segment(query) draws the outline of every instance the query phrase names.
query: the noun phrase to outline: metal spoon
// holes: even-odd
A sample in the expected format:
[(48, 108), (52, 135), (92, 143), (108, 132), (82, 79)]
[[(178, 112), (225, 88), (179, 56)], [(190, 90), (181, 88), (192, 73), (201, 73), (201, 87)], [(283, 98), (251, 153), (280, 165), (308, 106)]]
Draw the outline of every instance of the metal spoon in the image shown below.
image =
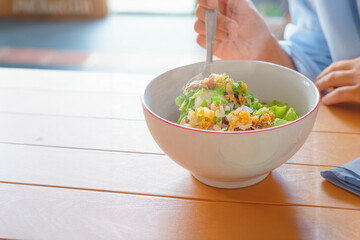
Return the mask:
[(211, 74), (211, 65), (213, 61), (213, 48), (215, 37), (217, 20), (218, 8), (213, 9), (215, 10), (206, 9), (206, 51), (207, 49), (206, 61), (203, 69), (201, 73), (198, 74), (192, 78), (188, 81), (187, 86), (189, 86), (190, 82), (202, 80), (207, 77)]

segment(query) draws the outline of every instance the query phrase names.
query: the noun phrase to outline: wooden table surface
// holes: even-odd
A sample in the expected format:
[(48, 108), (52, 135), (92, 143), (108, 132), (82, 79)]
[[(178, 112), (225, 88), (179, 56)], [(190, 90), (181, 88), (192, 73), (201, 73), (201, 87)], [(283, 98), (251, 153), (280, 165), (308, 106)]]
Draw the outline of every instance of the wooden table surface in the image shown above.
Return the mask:
[(218, 189), (206, 186), (193, 178), (190, 173), (170, 160), (155, 143), (148, 130), (141, 110), (140, 95), (153, 76), (106, 73), (13, 69), (0, 69), (0, 238), (23, 239), (235, 239), (360, 239), (360, 198), (322, 179), (319, 171), (344, 164), (360, 156), (360, 107), (348, 105), (328, 107), (321, 105), (315, 125), (306, 143), (289, 161), (273, 171), (265, 180), (251, 187), (232, 190)]

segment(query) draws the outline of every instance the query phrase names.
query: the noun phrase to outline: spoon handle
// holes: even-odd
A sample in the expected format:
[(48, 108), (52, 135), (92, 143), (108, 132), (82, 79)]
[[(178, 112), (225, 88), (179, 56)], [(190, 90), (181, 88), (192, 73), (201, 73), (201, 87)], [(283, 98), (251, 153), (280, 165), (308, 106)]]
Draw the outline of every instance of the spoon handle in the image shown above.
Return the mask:
[(217, 20), (218, 8), (217, 8), (213, 10), (207, 9), (206, 12), (206, 44), (207, 54), (206, 61), (206, 65), (210, 65), (213, 61), (213, 49), (215, 37)]
[[(189, 80), (186, 86), (190, 86), (192, 82), (202, 80), (207, 77), (211, 74), (211, 67), (213, 60), (213, 47), (215, 38), (216, 26), (217, 20), (218, 8), (217, 8), (213, 10), (207, 9), (206, 12), (206, 48), (207, 52), (206, 57), (206, 61), (204, 66), (202, 72), (198, 74)], [(186, 90), (191, 89), (187, 87), (184, 89)]]

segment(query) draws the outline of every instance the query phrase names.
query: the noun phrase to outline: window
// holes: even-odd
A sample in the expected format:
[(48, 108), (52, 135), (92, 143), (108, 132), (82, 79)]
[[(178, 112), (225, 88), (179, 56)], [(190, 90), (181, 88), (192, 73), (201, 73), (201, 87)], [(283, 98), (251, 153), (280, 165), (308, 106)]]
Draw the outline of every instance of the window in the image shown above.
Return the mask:
[(109, 6), (111, 11), (115, 13), (140, 13), (163, 14), (192, 14), (194, 10), (195, 6), (195, 0), (131, 0), (127, 1), (123, 0), (109, 0)]
[[(115, 13), (140, 13), (163, 14), (193, 14), (196, 3), (195, 0), (132, 0), (128, 1), (120, 0), (108, 0), (109, 2), (110, 10)], [(275, 17), (284, 16), (287, 11), (287, 0), (253, 0), (258, 10), (265, 16), (271, 17)]]

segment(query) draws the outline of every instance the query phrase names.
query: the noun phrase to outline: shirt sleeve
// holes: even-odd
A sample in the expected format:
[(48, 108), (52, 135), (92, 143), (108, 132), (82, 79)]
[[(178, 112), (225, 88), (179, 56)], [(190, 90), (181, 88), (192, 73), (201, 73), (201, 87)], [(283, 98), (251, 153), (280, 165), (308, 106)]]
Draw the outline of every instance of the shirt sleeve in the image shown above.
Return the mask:
[(289, 8), (292, 20), (292, 22), (286, 26), (284, 36), (284, 41), (280, 41), (280, 43), (283, 48), (292, 59), (297, 70), (312, 80), (314, 80), (318, 74), (328, 66), (332, 61), (327, 43), (314, 7), (311, 3), (311, 0), (289, 0)]

